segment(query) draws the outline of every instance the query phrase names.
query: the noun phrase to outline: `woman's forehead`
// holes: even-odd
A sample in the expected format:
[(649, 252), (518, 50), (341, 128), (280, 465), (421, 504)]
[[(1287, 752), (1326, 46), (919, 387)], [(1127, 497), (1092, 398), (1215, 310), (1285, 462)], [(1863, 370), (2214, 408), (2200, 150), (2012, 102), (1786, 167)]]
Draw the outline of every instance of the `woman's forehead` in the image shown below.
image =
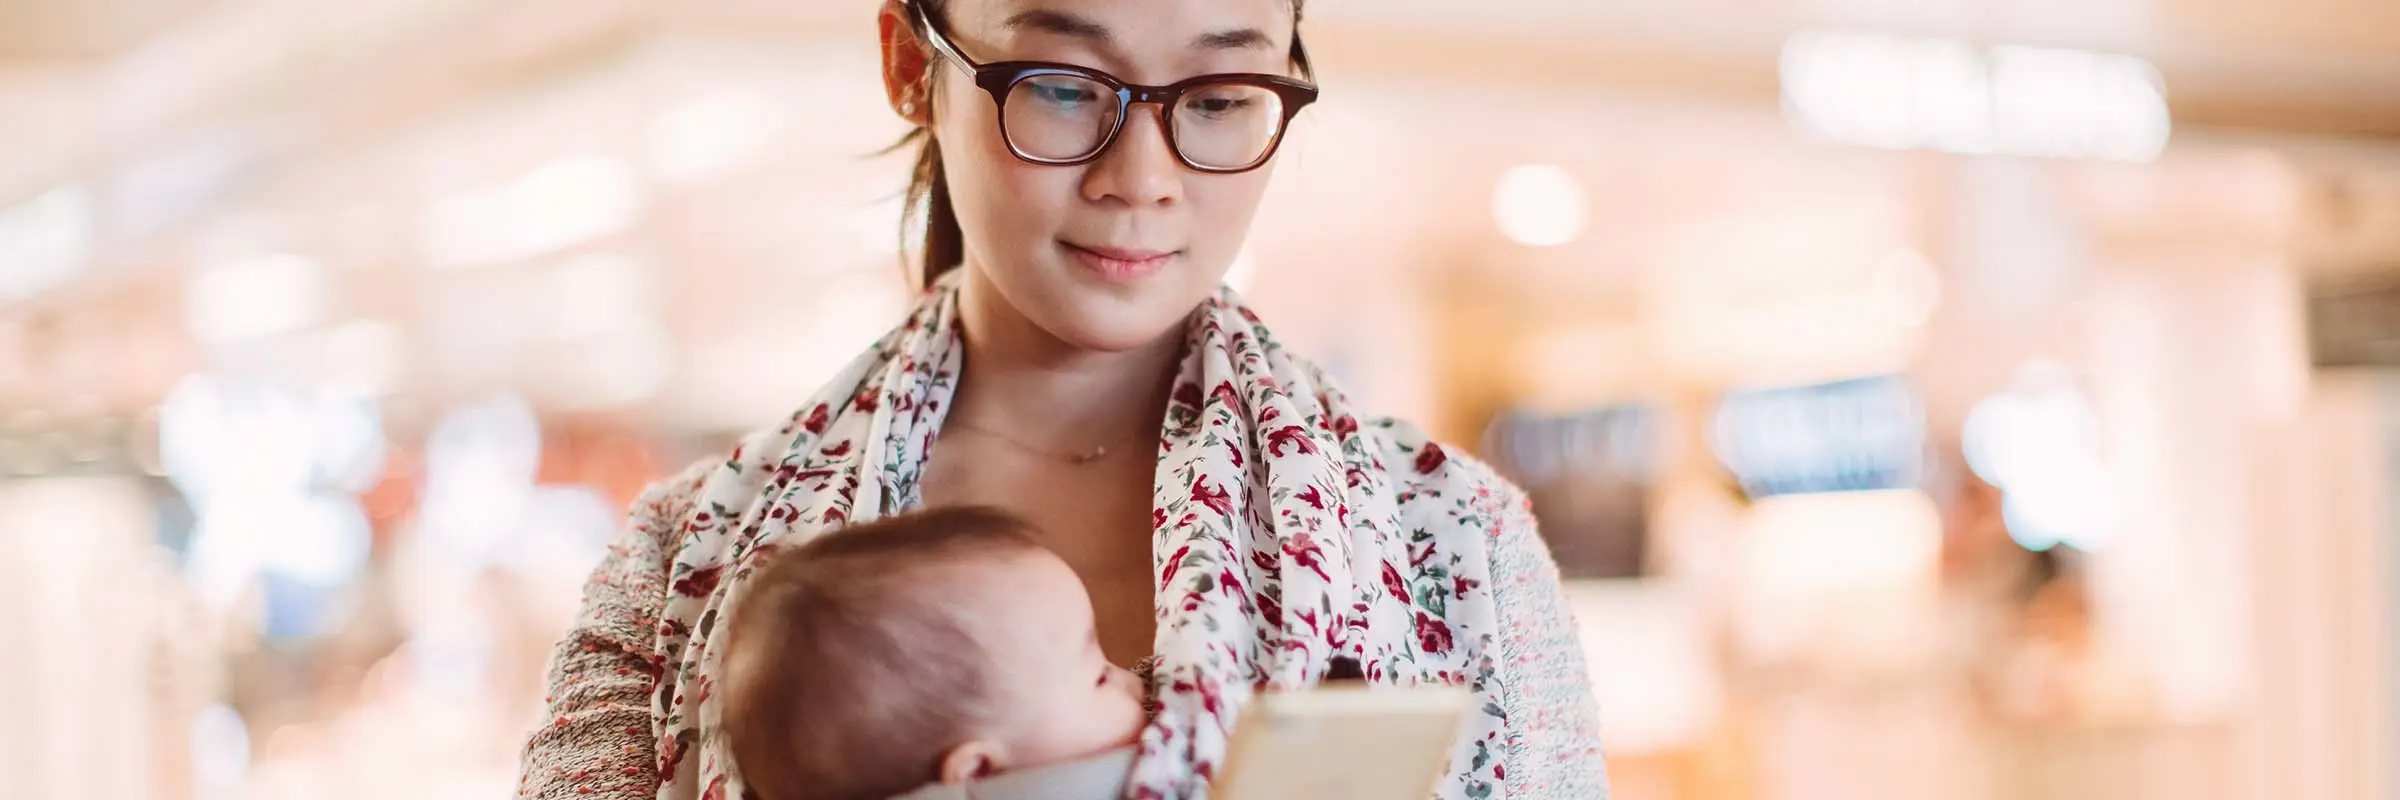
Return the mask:
[(1222, 51), (1257, 50), (1264, 53), (1280, 53), (1287, 49), (1294, 29), (1291, 0), (949, 0), (946, 16), (955, 31), (997, 43), (1041, 39), (1076, 41), (1129, 57), (1147, 54), (1183, 54), (1189, 51)]

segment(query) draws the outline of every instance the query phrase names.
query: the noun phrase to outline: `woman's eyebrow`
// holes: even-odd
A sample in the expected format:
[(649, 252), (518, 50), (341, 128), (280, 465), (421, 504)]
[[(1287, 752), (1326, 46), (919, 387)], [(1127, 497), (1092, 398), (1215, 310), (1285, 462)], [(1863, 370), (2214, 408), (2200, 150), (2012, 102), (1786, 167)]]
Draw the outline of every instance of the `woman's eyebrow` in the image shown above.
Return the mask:
[(1272, 44), (1266, 33), (1256, 28), (1236, 28), (1201, 34), (1193, 40), (1193, 47), (1207, 50), (1271, 49)]
[(1087, 40), (1105, 44), (1113, 42), (1113, 36), (1106, 26), (1082, 16), (1062, 11), (1042, 9), (1018, 12), (1004, 21), (1002, 28), (1013, 31), (1038, 31)]
[[(1003, 21), (1003, 28), (1013, 31), (1037, 31), (1086, 40), (1103, 45), (1114, 45), (1114, 36), (1106, 25), (1074, 13), (1048, 9), (1020, 11)], [(1266, 33), (1256, 28), (1234, 28), (1200, 34), (1193, 39), (1192, 48), (1206, 50), (1271, 49), (1272, 42)]]

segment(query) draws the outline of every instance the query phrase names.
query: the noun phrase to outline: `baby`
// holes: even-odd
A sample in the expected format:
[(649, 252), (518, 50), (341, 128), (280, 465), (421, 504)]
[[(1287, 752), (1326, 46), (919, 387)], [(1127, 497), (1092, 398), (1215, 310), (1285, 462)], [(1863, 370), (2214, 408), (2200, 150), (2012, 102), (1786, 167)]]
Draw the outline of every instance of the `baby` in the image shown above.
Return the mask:
[[(1071, 568), (1028, 536), (1026, 523), (994, 509), (966, 507), (938, 509), (847, 527), (771, 557), (751, 579), (728, 623), (722, 732), (748, 786), (761, 800), (885, 800), (893, 797), (972, 798), (1008, 796), (1008, 792), (969, 790), (970, 785), (1021, 783), (1028, 797), (1116, 796), (1130, 762), (1130, 745), (1145, 723), (1141, 690), (1134, 675), (1109, 663), (1098, 646), (1089, 599)], [(1099, 791), (1069, 788), (1060, 781), (1106, 784)]]

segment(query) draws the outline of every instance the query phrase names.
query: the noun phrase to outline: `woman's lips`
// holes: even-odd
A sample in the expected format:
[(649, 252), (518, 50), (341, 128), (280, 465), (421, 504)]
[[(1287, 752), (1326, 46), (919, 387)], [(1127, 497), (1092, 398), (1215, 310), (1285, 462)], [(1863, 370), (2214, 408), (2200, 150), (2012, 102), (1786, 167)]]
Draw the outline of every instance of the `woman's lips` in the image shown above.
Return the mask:
[(1062, 241), (1058, 243), (1073, 256), (1077, 262), (1105, 279), (1113, 281), (1132, 281), (1145, 278), (1160, 271), (1177, 254), (1173, 251), (1163, 251), (1081, 245)]

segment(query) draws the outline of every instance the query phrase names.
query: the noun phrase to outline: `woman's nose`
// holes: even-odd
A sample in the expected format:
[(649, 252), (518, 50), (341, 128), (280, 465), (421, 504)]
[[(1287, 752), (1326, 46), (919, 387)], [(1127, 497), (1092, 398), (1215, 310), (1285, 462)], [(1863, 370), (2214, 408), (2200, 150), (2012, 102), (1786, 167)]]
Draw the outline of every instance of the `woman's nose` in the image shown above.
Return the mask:
[(1087, 171), (1084, 184), (1086, 198), (1095, 202), (1117, 199), (1134, 208), (1171, 206), (1181, 201), (1185, 169), (1173, 152), (1161, 121), (1161, 112), (1149, 105), (1138, 105), (1128, 109), (1127, 118), (1117, 137)]

